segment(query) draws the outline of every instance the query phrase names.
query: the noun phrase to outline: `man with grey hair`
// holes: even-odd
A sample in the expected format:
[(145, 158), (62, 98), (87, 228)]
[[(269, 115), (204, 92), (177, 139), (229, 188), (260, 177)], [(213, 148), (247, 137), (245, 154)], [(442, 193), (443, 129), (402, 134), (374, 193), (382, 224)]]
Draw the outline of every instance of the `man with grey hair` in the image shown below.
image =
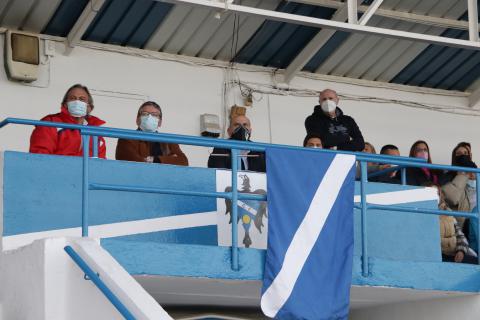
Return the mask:
[(320, 93), (319, 100), (320, 105), (315, 106), (314, 111), (305, 121), (305, 127), (308, 134), (315, 134), (323, 137), (322, 143), (324, 148), (328, 148), (337, 150), (360, 151), (364, 150), (364, 140), (361, 132), (355, 121), (352, 117), (343, 114), (343, 112), (338, 106), (339, 98), (336, 92), (330, 89), (326, 89)]
[[(229, 128), (226, 130), (231, 140), (250, 141), (252, 130), (250, 119), (243, 115), (238, 115), (232, 119)], [(243, 150), (240, 157), (241, 161), (241, 165), (240, 170), (246, 170), (260, 172), (266, 172), (266, 167), (265, 154), (262, 152)], [(208, 160), (208, 168), (220, 168), (231, 169), (231, 149), (214, 148)]]
[[(102, 125), (106, 122), (90, 114), (94, 108), (93, 99), (87, 87), (80, 84), (75, 84), (67, 90), (62, 100), (60, 113), (48, 115), (40, 120), (42, 121), (57, 122), (79, 125), (98, 126)], [(51, 154), (73, 156), (80, 156), (83, 154), (82, 145), (82, 139), (79, 130), (65, 129), (59, 129), (52, 127), (37, 126), (32, 133), (30, 140), (30, 152), (34, 153)], [(98, 156), (102, 158), (106, 158), (106, 148), (103, 136), (98, 138)], [(92, 138), (90, 138), (90, 156), (93, 155), (93, 145)]]

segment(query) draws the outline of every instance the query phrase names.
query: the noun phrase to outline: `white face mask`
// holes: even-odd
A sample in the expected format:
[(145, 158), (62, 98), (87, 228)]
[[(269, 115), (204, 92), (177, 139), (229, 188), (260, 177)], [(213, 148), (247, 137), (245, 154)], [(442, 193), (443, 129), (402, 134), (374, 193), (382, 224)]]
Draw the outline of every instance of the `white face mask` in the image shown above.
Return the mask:
[(321, 102), (321, 109), (326, 113), (331, 113), (335, 111), (337, 107), (337, 104), (332, 100), (328, 100), (328, 99)]
[(87, 103), (84, 102), (79, 100), (75, 100), (67, 102), (67, 108), (71, 116), (76, 117), (83, 117), (87, 115)]
[(146, 116), (141, 116), (140, 127), (141, 130), (147, 132), (154, 132), (157, 130), (159, 122), (159, 118), (154, 117), (151, 115), (144, 115)]

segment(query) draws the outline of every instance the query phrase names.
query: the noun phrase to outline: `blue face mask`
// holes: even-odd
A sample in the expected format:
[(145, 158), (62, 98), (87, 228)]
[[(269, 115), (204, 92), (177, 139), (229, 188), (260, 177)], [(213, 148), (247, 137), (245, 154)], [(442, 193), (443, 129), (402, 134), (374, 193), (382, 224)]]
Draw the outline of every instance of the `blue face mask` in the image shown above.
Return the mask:
[(467, 183), (467, 184), (470, 188), (475, 189), (476, 187), (476, 180), (473, 180), (469, 179)]
[(84, 102), (79, 100), (73, 100), (75, 101), (71, 101), (67, 102), (67, 108), (71, 116), (76, 117), (83, 117), (87, 115), (87, 103)]
[(142, 131), (149, 132), (154, 132), (156, 131), (158, 127), (159, 119), (150, 115), (144, 115), (146, 116), (141, 116), (140, 121), (140, 128)]

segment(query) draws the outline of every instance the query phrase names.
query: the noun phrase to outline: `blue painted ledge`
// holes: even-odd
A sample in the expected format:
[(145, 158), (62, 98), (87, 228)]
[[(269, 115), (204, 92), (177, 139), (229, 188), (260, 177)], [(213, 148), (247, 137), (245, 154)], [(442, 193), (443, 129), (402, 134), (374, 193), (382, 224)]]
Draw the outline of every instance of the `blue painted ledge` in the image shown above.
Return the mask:
[[(230, 248), (214, 246), (178, 244), (165, 244), (153, 242), (127, 241), (119, 239), (102, 239), (102, 245), (131, 275), (149, 275), (208, 278), (238, 280), (261, 280), (263, 276), (263, 270), (265, 258), (265, 250), (239, 248), (240, 256), (240, 269), (237, 273), (231, 269)], [(361, 257), (355, 254), (352, 279), (352, 285), (371, 286), (383, 286), (424, 290), (437, 290), (471, 292), (480, 292), (480, 266), (474, 265), (434, 262), (401, 261), (375, 258), (370, 258), (370, 275), (366, 278), (361, 276)]]

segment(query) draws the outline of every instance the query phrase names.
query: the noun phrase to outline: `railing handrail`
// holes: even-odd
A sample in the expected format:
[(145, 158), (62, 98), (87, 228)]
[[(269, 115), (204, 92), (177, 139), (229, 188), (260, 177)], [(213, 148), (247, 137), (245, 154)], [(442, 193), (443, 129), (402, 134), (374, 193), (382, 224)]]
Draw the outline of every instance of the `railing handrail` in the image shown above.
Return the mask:
[(229, 149), (249, 150), (262, 152), (271, 147), (294, 150), (301, 150), (309, 152), (317, 152), (354, 155), (358, 161), (363, 161), (396, 164), (395, 161), (404, 161), (409, 164), (420, 163), (427, 163), (424, 159), (417, 158), (403, 157), (375, 154), (337, 150), (307, 148), (298, 146), (264, 143), (248, 141), (249, 142), (227, 139), (218, 139), (185, 135), (164, 133), (150, 133), (136, 130), (115, 128), (109, 127), (89, 126), (46, 121), (15, 118), (7, 118), (0, 122), (0, 129), (9, 124), (14, 124), (53, 127), (79, 130), (86, 135), (149, 141), (173, 143), (210, 147), (217, 147)]
[(112, 304), (120, 313), (125, 319), (130, 320), (134, 320), (136, 319), (132, 313), (128, 309), (112, 291), (108, 287), (103, 281), (97, 273), (92, 270), (92, 269), (78, 253), (70, 246), (65, 246), (64, 249), (67, 253), (77, 265), (85, 274), (96, 286)]
[[(384, 206), (369, 204), (366, 199), (366, 185), (368, 177), (367, 162), (395, 164), (401, 167), (395, 168), (402, 171), (402, 183), (405, 184), (406, 178), (406, 167), (416, 167), (440, 170), (468, 172), (476, 173), (477, 196), (480, 200), (480, 169), (455, 166), (429, 164), (424, 159), (363, 153), (355, 152), (307, 148), (294, 146), (220, 139), (216, 139), (164, 133), (149, 133), (135, 130), (79, 125), (14, 118), (7, 118), (0, 122), (0, 129), (10, 123), (15, 124), (41, 126), (80, 130), (83, 141), (83, 160), (82, 165), (83, 169), (82, 196), (82, 236), (88, 236), (88, 212), (89, 190), (110, 190), (154, 193), (179, 194), (196, 196), (219, 197), (229, 199), (234, 203), (238, 200), (250, 196), (240, 193), (237, 189), (237, 172), (239, 160), (237, 156), (240, 150), (264, 151), (268, 148), (278, 148), (308, 152), (336, 153), (354, 155), (360, 164), (361, 179), (360, 184), (361, 205), (355, 207), (361, 210), (362, 273), (366, 278), (369, 274), (367, 240), (367, 209), (385, 210), (389, 207), (392, 211), (413, 212), (428, 214), (460, 216), (474, 218), (479, 220), (480, 210), (478, 206), (475, 212), (469, 213), (454, 211), (446, 211), (434, 209), (418, 209), (401, 206)], [(232, 192), (211, 192), (176, 190), (145, 187), (89, 183), (88, 167), (90, 136), (93, 136), (94, 146), (98, 136), (160, 142), (166, 142), (209, 147), (218, 147), (231, 149)], [(232, 270), (239, 270), (237, 237), (237, 224), (232, 223)], [(232, 221), (237, 221), (237, 206), (233, 205), (232, 210)], [(264, 200), (267, 196), (257, 196), (256, 200)], [(478, 237), (478, 245), (480, 248), (480, 237)], [(392, 167), (386, 171), (395, 171)], [(478, 231), (480, 235), (480, 222)]]
[(425, 159), (400, 156), (394, 156), (335, 150), (307, 148), (297, 146), (252, 142), (248, 142), (226, 139), (216, 139), (184, 135), (164, 133), (150, 133), (136, 130), (105, 127), (89, 126), (46, 121), (15, 118), (7, 118), (0, 122), (0, 129), (9, 124), (15, 124), (54, 127), (79, 130), (87, 135), (150, 141), (175, 143), (209, 147), (219, 147), (229, 149), (264, 151), (269, 147), (273, 147), (294, 150), (299, 150), (311, 152), (318, 152), (355, 155), (358, 161), (364, 161), (380, 163), (385, 163), (407, 167), (417, 167), (440, 170), (469, 172), (480, 173), (480, 168), (473, 168), (445, 165), (427, 163)]

